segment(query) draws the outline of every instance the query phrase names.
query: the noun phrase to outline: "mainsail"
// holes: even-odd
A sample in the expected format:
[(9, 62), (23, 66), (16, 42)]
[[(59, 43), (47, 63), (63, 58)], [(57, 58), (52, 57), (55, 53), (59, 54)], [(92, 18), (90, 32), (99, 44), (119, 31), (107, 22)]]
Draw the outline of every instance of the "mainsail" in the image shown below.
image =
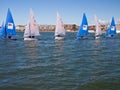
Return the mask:
[(55, 36), (59, 35), (64, 36), (65, 36), (65, 32), (64, 25), (62, 21), (62, 19), (58, 12), (57, 13), (57, 19), (55, 32)]
[(85, 13), (83, 15), (82, 22), (79, 29), (77, 33), (77, 38), (79, 38), (83, 36), (87, 36), (88, 34), (88, 24), (87, 19)]
[(32, 36), (36, 36), (40, 35), (38, 26), (33, 13), (32, 9), (30, 9), (30, 18), (25, 28), (24, 37)]
[(6, 17), (5, 30), (5, 35), (9, 36), (16, 35), (16, 31), (14, 22), (10, 9), (8, 7), (7, 17)]
[(116, 35), (116, 27), (114, 19), (114, 17), (112, 17), (112, 19), (111, 23), (106, 32), (106, 37), (109, 37), (109, 35)]

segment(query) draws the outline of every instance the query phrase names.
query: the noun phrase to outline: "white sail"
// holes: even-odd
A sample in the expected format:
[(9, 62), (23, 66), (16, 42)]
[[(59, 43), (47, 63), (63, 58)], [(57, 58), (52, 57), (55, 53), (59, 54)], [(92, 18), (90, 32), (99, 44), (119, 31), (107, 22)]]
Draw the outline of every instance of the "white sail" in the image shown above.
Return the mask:
[(29, 21), (25, 27), (24, 36), (25, 37), (31, 36), (30, 35), (30, 26)]
[(30, 23), (31, 35), (38, 36), (36, 35), (41, 35), (39, 33), (39, 29), (36, 21), (32, 10), (31, 8), (30, 13)]
[(100, 35), (102, 34), (101, 27), (101, 26), (98, 19), (97, 19), (96, 15), (94, 16), (95, 20), (95, 25), (96, 27), (95, 36)]
[(25, 28), (24, 37), (31, 36), (36, 36), (40, 35), (38, 26), (35, 19), (32, 9), (30, 11), (30, 19), (27, 24)]
[(57, 13), (57, 19), (55, 32), (55, 36), (58, 35), (64, 36), (65, 34), (64, 23), (63, 25), (62, 19), (58, 12)]

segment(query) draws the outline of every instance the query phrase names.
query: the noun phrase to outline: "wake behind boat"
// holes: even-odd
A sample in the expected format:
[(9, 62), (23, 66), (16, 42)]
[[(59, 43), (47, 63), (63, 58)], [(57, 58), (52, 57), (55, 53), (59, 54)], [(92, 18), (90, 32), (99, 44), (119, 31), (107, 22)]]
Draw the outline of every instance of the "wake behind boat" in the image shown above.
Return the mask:
[(114, 17), (112, 17), (112, 19), (111, 23), (106, 32), (106, 38), (115, 38), (116, 33), (117, 35), (116, 31), (116, 27), (114, 19)]
[(79, 29), (77, 33), (77, 37), (78, 41), (80, 39), (86, 39), (88, 34), (88, 24), (87, 19), (85, 13), (83, 15), (82, 22)]
[(25, 28), (24, 35), (24, 40), (29, 40), (27, 41), (32, 40), (37, 40), (36, 36), (39, 36), (40, 35), (38, 26), (35, 19), (32, 9), (30, 9), (30, 18)]
[(57, 19), (55, 33), (55, 40), (61, 40), (65, 38), (65, 32), (64, 25), (62, 21), (62, 19), (58, 12), (57, 13)]

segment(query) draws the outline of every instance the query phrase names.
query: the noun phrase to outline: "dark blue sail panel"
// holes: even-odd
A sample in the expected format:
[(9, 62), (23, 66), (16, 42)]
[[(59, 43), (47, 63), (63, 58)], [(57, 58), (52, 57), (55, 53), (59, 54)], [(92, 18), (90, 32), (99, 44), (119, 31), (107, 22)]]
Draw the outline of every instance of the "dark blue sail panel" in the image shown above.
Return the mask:
[(117, 26), (115, 24), (114, 17), (112, 17), (111, 26)]
[(114, 18), (113, 16), (111, 23), (106, 32), (106, 36), (112, 35), (116, 35), (116, 27), (114, 19)]
[(88, 25), (87, 18), (85, 14), (84, 12), (82, 20), (82, 25), (81, 23), (82, 27), (84, 25)]
[(2, 26), (0, 30), (0, 36), (5, 36), (6, 31), (5, 33), (4, 21), (2, 24)]
[(15, 26), (12, 15), (10, 9), (8, 9), (6, 20), (5, 26), (6, 34), (7, 35), (16, 35), (16, 31)]
[(86, 36), (88, 35), (88, 24), (87, 19), (85, 13), (83, 15), (82, 22), (78, 31), (77, 36), (77, 37)]

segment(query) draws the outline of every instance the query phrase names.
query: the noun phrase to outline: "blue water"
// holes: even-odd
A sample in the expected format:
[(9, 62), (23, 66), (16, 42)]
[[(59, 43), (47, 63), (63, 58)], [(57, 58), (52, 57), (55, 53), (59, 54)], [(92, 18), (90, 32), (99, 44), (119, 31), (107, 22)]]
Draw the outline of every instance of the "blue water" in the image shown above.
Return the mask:
[(27, 42), (23, 41), (23, 33), (18, 32), (16, 37), (19, 39), (16, 41), (1, 41), (0, 44), (0, 90), (120, 90), (120, 37), (119, 33), (116, 38), (117, 39), (105, 39), (104, 36), (99, 40), (94, 40), (94, 34), (90, 34), (89, 38), (85, 40), (75, 40), (76, 33), (67, 33), (66, 35), (66, 39), (61, 41), (55, 41), (53, 35), (54, 37), (54, 32), (42, 32), (41, 35), (40, 40)]

